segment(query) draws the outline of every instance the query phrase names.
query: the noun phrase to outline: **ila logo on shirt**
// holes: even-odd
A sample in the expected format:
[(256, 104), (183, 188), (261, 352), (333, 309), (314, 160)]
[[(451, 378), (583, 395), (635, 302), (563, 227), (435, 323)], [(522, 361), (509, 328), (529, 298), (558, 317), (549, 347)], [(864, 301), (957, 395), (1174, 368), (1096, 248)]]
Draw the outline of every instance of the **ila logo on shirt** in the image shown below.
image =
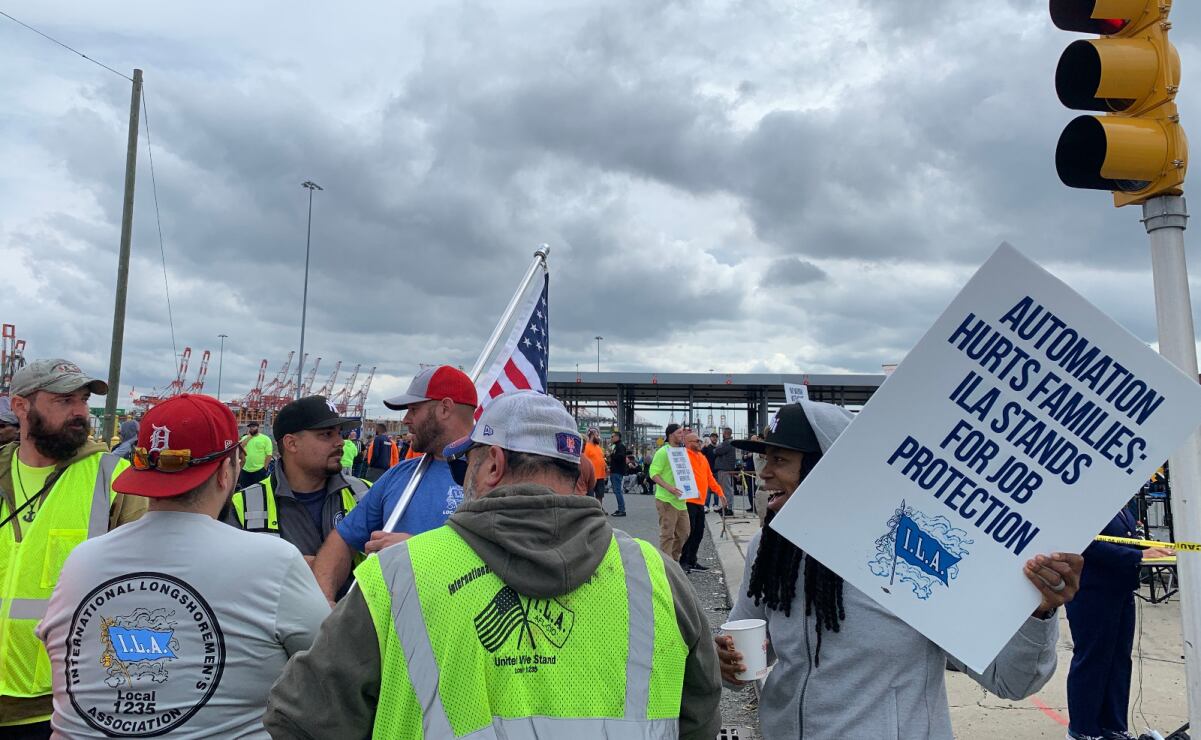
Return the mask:
[(81, 601), (70, 624), (71, 646), (66, 656), (67, 695), (80, 718), (99, 733), (111, 737), (148, 737), (162, 735), (182, 726), (211, 699), (221, 679), (225, 661), (225, 639), (215, 615), (201, 595), (186, 582), (164, 573), (142, 572), (117, 577), (98, 586)]
[(442, 514), (448, 516), (456, 512), (463, 499), (463, 490), (461, 486), (455, 485), (451, 485), (448, 489), (444, 509)]

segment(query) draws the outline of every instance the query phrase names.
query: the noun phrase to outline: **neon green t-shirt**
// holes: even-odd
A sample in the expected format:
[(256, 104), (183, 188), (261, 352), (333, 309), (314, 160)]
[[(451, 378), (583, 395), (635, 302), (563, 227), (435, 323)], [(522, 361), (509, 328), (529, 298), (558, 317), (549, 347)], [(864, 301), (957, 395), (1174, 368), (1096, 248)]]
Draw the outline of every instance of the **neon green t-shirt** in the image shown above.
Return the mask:
[[(671, 485), (675, 486), (675, 479), (668, 456), (668, 445), (664, 445), (657, 450), (652, 460), (648, 473), (650, 477), (659, 476), (661, 480)], [(655, 498), (681, 510), (686, 509), (686, 502), (678, 498), (669, 491), (656, 483), (655, 488)]]
[(40, 492), (46, 481), (54, 471), (54, 466), (38, 467), (31, 467), (20, 461), (14, 453), (13, 460), (14, 464), (12, 479), (13, 480), (16, 505), (19, 507)]
[(246, 472), (257, 472), (263, 469), (267, 459), (273, 453), (273, 445), (269, 437), (261, 433), (253, 435), (245, 435), (241, 440), (246, 452), (246, 458), (243, 468)]
[(354, 441), (348, 439), (344, 440), (341, 464), (342, 468), (350, 468), (353, 464), (358, 452), (358, 449)]

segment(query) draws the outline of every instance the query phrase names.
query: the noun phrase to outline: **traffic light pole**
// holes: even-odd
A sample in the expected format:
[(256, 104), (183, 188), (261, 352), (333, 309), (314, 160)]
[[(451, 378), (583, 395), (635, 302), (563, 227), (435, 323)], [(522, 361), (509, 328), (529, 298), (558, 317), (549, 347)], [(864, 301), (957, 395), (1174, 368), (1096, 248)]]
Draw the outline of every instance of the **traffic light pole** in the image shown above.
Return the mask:
[[(1185, 200), (1182, 196), (1158, 196), (1143, 203), (1143, 219), (1150, 241), (1160, 353), (1192, 379), (1198, 379), (1198, 365), (1184, 245), (1184, 233), (1188, 217)], [(1197, 649), (1201, 642), (1201, 565), (1192, 556), (1179, 557), (1178, 569), (1189, 720), (1193, 728), (1201, 728), (1201, 657)], [(1171, 494), (1175, 536), (1180, 541), (1195, 542), (1201, 539), (1201, 434), (1195, 432), (1170, 459)]]

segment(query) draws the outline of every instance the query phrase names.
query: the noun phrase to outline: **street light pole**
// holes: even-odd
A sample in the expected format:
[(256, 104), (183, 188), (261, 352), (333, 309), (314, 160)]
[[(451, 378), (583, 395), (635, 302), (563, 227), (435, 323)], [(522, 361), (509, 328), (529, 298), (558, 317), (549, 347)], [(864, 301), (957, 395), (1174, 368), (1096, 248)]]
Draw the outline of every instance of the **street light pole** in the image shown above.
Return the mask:
[[(599, 335), (595, 336), (597, 344), (597, 372), (600, 373), (600, 344), (603, 339), (603, 337)], [(598, 399), (596, 414), (596, 423), (599, 428), (601, 414), (600, 403)], [(599, 377), (598, 382), (599, 384)]]
[(223, 367), (223, 352), (224, 342), (228, 335), (223, 333), (218, 335), (220, 339), (219, 362), (217, 397), (218, 401), (220, 401), (222, 383)]
[(304, 285), (302, 303), (302, 317), (300, 338), (299, 363), (297, 371), (297, 378), (296, 397), (299, 399), (302, 392), (304, 359), (305, 361), (304, 345), (307, 311), (307, 293), (309, 277), (309, 270), (311, 247), (311, 223), (313, 190), (324, 190), (321, 186), (310, 180), (307, 180), (301, 185), (309, 191), (308, 218), (308, 224), (306, 236), (306, 252)]

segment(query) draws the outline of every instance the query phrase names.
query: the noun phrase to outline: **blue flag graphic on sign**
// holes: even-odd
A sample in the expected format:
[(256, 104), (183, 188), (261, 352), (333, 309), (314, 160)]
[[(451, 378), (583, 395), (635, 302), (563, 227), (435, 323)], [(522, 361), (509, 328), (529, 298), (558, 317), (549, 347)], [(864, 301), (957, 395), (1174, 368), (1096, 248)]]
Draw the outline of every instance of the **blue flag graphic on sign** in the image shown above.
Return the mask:
[(948, 570), (960, 561), (960, 557), (952, 554), (932, 536), (922, 530), (920, 526), (907, 514), (902, 514), (897, 527), (895, 538), (895, 555), (948, 585)]

